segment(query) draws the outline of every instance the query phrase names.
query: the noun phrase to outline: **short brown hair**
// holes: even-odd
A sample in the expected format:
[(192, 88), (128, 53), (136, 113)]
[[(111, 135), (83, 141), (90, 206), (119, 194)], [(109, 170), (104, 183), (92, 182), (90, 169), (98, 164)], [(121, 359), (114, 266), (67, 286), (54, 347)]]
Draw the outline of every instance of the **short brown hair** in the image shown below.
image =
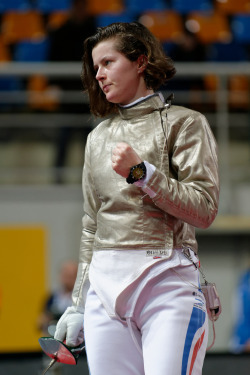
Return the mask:
[(155, 90), (172, 78), (176, 71), (173, 62), (169, 57), (165, 55), (164, 51), (160, 42), (145, 26), (137, 22), (126, 23), (118, 22), (102, 28), (98, 28), (96, 33), (92, 36), (86, 39), (84, 43), (84, 50), (82, 75), (81, 75), (84, 87), (89, 94), (90, 110), (94, 115), (102, 117), (117, 112), (118, 104), (108, 102), (95, 77), (96, 73), (93, 66), (92, 53), (93, 48), (99, 43), (105, 40), (111, 39), (115, 39), (117, 51), (123, 54), (131, 61), (136, 61), (140, 55), (145, 55), (148, 61), (147, 66), (144, 72), (144, 77), (147, 88)]

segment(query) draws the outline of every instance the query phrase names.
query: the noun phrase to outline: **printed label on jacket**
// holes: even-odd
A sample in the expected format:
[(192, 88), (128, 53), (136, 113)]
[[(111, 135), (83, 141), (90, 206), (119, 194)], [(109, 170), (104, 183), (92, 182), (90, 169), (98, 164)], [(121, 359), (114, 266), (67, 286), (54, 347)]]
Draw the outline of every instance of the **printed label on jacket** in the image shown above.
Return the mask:
[(146, 250), (146, 257), (153, 257), (155, 259), (160, 258), (169, 257), (170, 253), (170, 251), (168, 250)]

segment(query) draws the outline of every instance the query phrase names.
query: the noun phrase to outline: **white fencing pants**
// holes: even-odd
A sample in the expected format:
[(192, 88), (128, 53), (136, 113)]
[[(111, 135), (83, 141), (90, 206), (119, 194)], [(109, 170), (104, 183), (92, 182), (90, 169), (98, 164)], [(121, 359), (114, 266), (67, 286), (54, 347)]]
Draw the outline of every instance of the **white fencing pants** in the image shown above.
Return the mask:
[(90, 287), (86, 303), (84, 326), (87, 356), (91, 375), (201, 375), (207, 345), (208, 333), (208, 324), (204, 296), (198, 288), (199, 284), (199, 273), (194, 266), (180, 266), (165, 271), (147, 284), (141, 293), (137, 300), (133, 314), (127, 321), (123, 322), (117, 318), (112, 318), (108, 315), (96, 293)]

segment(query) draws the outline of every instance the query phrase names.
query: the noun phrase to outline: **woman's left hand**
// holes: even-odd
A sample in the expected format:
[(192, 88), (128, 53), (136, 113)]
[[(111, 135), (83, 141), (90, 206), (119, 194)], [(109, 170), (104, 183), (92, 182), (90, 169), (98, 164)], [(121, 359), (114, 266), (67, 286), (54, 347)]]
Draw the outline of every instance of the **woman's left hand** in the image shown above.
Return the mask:
[(131, 146), (124, 142), (119, 142), (113, 150), (111, 159), (112, 163), (112, 167), (115, 172), (125, 178), (127, 178), (130, 172), (131, 167), (135, 165), (139, 164), (143, 161), (141, 159), (135, 151)]

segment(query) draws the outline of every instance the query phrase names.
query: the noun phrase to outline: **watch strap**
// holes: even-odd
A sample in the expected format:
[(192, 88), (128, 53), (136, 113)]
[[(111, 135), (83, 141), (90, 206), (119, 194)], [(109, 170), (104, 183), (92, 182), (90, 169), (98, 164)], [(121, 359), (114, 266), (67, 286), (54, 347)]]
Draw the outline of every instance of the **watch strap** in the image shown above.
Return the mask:
[(132, 167), (131, 167), (129, 175), (126, 180), (128, 184), (132, 184), (137, 181), (141, 180), (146, 177), (146, 174), (147, 170), (144, 162), (140, 162), (142, 163), (136, 165)]

